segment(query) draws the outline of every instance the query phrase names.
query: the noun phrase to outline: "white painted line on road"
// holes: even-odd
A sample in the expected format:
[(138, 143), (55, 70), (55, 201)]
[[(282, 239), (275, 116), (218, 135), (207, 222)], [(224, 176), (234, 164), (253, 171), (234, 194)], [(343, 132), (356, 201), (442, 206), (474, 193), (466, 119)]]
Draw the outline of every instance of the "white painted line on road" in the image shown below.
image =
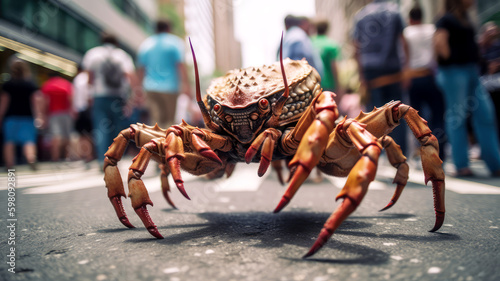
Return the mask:
[[(23, 193), (28, 194), (46, 194), (59, 193), (84, 189), (98, 187), (105, 187), (104, 176), (102, 173), (99, 173), (91, 176), (87, 175), (81, 177), (86, 172), (82, 171), (80, 177), (72, 180), (66, 180), (66, 182), (59, 184), (51, 185), (47, 185), (46, 181), (44, 186), (38, 186), (33, 188), (29, 188)], [(146, 187), (150, 193), (157, 191), (161, 189), (160, 179), (159, 175), (157, 176), (143, 177), (143, 181)], [(198, 177), (191, 175), (187, 173), (183, 173), (183, 178), (185, 182), (196, 180)], [(125, 187), (127, 185), (126, 178), (127, 173), (123, 170), (121, 170), (122, 179)], [(173, 180), (169, 177), (170, 188), (175, 187)]]
[[(450, 177), (446, 177), (445, 180), (446, 190), (452, 191), (461, 194), (500, 194), (500, 188), (488, 185), (467, 180), (463, 180)], [(424, 185), (424, 175), (422, 171), (416, 170), (412, 169), (414, 170), (410, 170), (409, 177), (408, 181), (414, 183)], [(379, 169), (377, 175), (392, 178), (395, 174), (395, 170), (391, 171), (391, 168), (385, 169)]]

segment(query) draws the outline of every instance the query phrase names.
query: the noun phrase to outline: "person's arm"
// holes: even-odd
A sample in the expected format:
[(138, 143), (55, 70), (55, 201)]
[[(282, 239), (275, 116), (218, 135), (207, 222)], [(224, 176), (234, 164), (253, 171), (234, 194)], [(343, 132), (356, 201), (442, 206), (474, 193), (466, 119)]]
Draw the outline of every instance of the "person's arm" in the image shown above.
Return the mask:
[(361, 84), (362, 87), (366, 87), (367, 86), (367, 82), (364, 76), (363, 66), (362, 65), (361, 60), (361, 56), (359, 42), (355, 40), (353, 41), (354, 51), (354, 58), (357, 64), (358, 70), (359, 80)]
[(337, 94), (337, 98), (335, 98), (339, 101), (341, 100), (344, 93), (339, 81), (338, 69), (336, 60), (331, 60), (330, 64), (335, 85), (336, 85), (335, 93)]
[(434, 44), (434, 49), (437, 56), (441, 58), (446, 60), (450, 57), (451, 53), (450, 47), (448, 41), (449, 37), (449, 33), (446, 29), (440, 28), (438, 28), (435, 33), (433, 38)]
[(407, 73), (409, 69), (409, 61), (410, 59), (409, 46), (407, 41), (403, 34), (400, 35), (400, 40), (403, 48), (404, 56), (405, 56), (404, 61), (402, 67), (403, 76), (402, 85), (404, 89), (408, 89), (410, 87), (411, 79), (404, 74)]
[(34, 92), (34, 93), (31, 97), (31, 106), (33, 113), (35, 121), (35, 126), (38, 128), (43, 128), (46, 126), (47, 122), (48, 100), (40, 90), (38, 90)]
[(181, 93), (185, 93), (187, 95), (192, 99), (193, 99), (193, 97), (190, 86), (188, 73), (187, 72), (187, 68), (185, 64), (180, 62), (177, 65), (178, 71), (180, 75), (181, 81)]
[(0, 94), (0, 127), (1, 125), (4, 117), (6, 113), (10, 103), (10, 98), (8, 94), (6, 92), (2, 91)]

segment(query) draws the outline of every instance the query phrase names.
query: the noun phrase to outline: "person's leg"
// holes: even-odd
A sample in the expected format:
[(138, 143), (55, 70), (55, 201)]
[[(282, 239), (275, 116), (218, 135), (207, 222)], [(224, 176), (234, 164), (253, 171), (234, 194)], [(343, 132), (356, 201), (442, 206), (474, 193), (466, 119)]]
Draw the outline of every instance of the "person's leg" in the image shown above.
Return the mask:
[(51, 137), (51, 146), (50, 150), (51, 154), (51, 159), (54, 163), (60, 160), (61, 151), (62, 137), (62, 120), (60, 115), (56, 114), (55, 114), (49, 117), (49, 130)]
[(33, 170), (36, 167), (34, 166), (37, 160), (36, 153), (37, 155), (37, 151), (35, 143), (31, 142), (26, 142), (23, 147), (23, 151), (24, 155), (27, 160), (28, 164), (30, 164)]
[(29, 117), (24, 117), (22, 121), (22, 129), (20, 129), (20, 135), (22, 140), (18, 141), (23, 145), (23, 153), (28, 163), (34, 171), (36, 169), (35, 165), (37, 160), (37, 150), (36, 146), (37, 140), (37, 133), (36, 129), (34, 125), (33, 118)]
[(92, 111), (93, 133), (98, 161), (102, 167), (104, 159), (104, 154), (106, 153), (107, 149), (110, 144), (108, 135), (110, 135), (112, 130), (111, 125), (111, 121), (108, 117), (108, 113), (110, 110), (110, 102), (109, 98), (99, 97), (94, 99)]
[(471, 77), (471, 85), (470, 89), (472, 92), (471, 98), (468, 99), (468, 105), (472, 112), (472, 119), (474, 132), (481, 148), (481, 156), (492, 173), (500, 172), (500, 155), (498, 134), (496, 124), (496, 118), (492, 100), (484, 88), (479, 82), (478, 69), (471, 65), (469, 69)]
[(8, 169), (14, 167), (16, 158), (15, 154), (16, 146), (15, 144), (17, 137), (16, 138), (17, 132), (16, 127), (19, 127), (19, 124), (16, 124), (15, 117), (6, 117), (4, 121), (3, 128), (4, 143), (3, 148), (3, 154), (5, 165)]
[(166, 126), (163, 128), (167, 128), (175, 124), (176, 109), (178, 94), (172, 94), (168, 93), (170, 94), (166, 94), (163, 96), (164, 106), (165, 104), (164, 116), (162, 116), (162, 126)]
[(453, 161), (457, 171), (468, 169), (469, 164), (468, 155), (468, 142), (466, 122), (468, 113), (466, 108), (467, 94), (469, 87), (469, 76), (465, 70), (459, 67), (454, 66), (452, 67), (440, 67), (437, 79), (439, 85), (444, 95), (446, 107), (445, 114), (445, 123), (447, 135), (451, 145)]
[(5, 142), (3, 148), (4, 160), (6, 168), (8, 168), (9, 169), (14, 167), (15, 163), (15, 153), (16, 147), (14, 143), (12, 142)]
[(146, 95), (146, 105), (148, 109), (150, 118), (149, 122), (152, 126), (160, 121), (160, 116), (162, 111), (160, 107), (161, 107), (161, 100), (159, 100), (159, 98), (161, 94), (156, 92), (147, 92)]
[(438, 140), (440, 148), (439, 153), (440, 158), (444, 161), (445, 159), (444, 145), (447, 143), (447, 137), (445, 132), (444, 117), (444, 99), (442, 93), (436, 84), (435, 78), (432, 74), (431, 76), (426, 76), (422, 81), (423, 88), (420, 93), (422, 98), (423, 103), (427, 104), (431, 111), (431, 117), (427, 120), (430, 128)]

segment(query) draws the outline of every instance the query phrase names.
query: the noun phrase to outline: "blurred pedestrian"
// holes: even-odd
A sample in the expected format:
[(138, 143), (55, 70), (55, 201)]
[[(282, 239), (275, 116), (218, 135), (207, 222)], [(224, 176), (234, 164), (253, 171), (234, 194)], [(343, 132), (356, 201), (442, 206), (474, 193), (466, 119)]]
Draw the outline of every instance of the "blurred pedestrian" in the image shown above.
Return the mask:
[(299, 17), (291, 15), (287, 15), (284, 20), (286, 31), (283, 41), (283, 58), (289, 58), (293, 60), (300, 60), (305, 58), (309, 64), (315, 68), (322, 77), (324, 72), (323, 68), (323, 64), (319, 55), (312, 43), (308, 35), (310, 28), (309, 20), (305, 17)]
[(491, 173), (496, 176), (500, 176), (500, 159), (499, 142), (495, 120), (495, 115), (491, 99), (479, 81), (479, 49), (475, 39), (475, 33), (473, 25), (466, 12), (474, 5), (474, 0), (445, 0), (446, 13), (436, 22), (435, 47), (439, 63), (437, 80), (444, 93), (446, 106), (445, 121), (446, 129), (452, 149), (452, 154), (457, 176), (473, 176), (472, 172), (469, 167), (468, 151), (467, 118), (471, 115), (473, 130), (481, 149), (481, 155)]
[(18, 59), (14, 59), (10, 64), (10, 80), (3, 84), (0, 96), (0, 124), (3, 128), (4, 141), (3, 152), (5, 164), (7, 169), (13, 168), (16, 163), (16, 145), (22, 145), (24, 155), (28, 163), (33, 170), (36, 169), (37, 153), (36, 145), (37, 141), (37, 131), (35, 127), (35, 121), (38, 126), (42, 126), (41, 110), (40, 106), (41, 94), (38, 90), (37, 86), (31, 81), (30, 76), (29, 67), (27, 63)]
[(500, 134), (500, 29), (495, 22), (487, 22), (481, 27), (479, 44), (481, 52), (482, 65), (481, 82), (489, 93), (493, 101), (495, 109), (496, 115), (497, 128)]
[(426, 106), (429, 110), (430, 116), (422, 116), (429, 122), (428, 124), (433, 133), (438, 139), (440, 146), (439, 155), (442, 160), (445, 160), (444, 145), (446, 142), (446, 137), (444, 123), (444, 100), (441, 92), (435, 80), (435, 73), (436, 63), (433, 45), (433, 37), (435, 32), (435, 28), (434, 24), (426, 24), (422, 23), (423, 14), (422, 9), (418, 6), (414, 6), (409, 13), (409, 21), (410, 25), (404, 29), (404, 36), (407, 42), (409, 51), (409, 69), (405, 74), (410, 81), (408, 90), (410, 102), (410, 105), (422, 114)]
[[(367, 108), (370, 109), (376, 106), (382, 106), (392, 100), (404, 100), (403, 77), (403, 73), (407, 66), (407, 61), (402, 61), (402, 57), (408, 57), (408, 50), (406, 42), (403, 36), (404, 23), (400, 13), (398, 4), (385, 0), (374, 0), (358, 12), (355, 16), (352, 37), (355, 48), (355, 57), (358, 64), (359, 75), (362, 88), (367, 89), (369, 95)], [(406, 126), (397, 126), (390, 135), (392, 136), (396, 143), (400, 145), (403, 153), (406, 153)], [(404, 54), (398, 52), (402, 49)]]
[(146, 93), (146, 102), (150, 115), (151, 123), (156, 123), (163, 128), (167, 128), (174, 124), (176, 110), (177, 100), (180, 93), (185, 93), (191, 98), (191, 93), (184, 56), (185, 51), (183, 40), (177, 36), (170, 33), (171, 29), (171, 23), (166, 20), (159, 20), (156, 25), (156, 34), (149, 37), (142, 43), (139, 49), (137, 62), (138, 70), (138, 77)]
[(73, 80), (73, 110), (76, 116), (75, 123), (75, 129), (79, 136), (76, 150), (79, 157), (87, 163), (94, 159), (94, 154), (92, 134), (92, 127), (90, 101), (91, 97), (90, 92), (91, 88), (89, 84), (89, 73), (84, 71), (80, 64), (78, 67), (78, 73)]
[(320, 20), (315, 25), (317, 34), (312, 37), (312, 43), (313, 45), (319, 53), (321, 59), (323, 64), (323, 75), (321, 81), (321, 87), (325, 90), (335, 92), (337, 95), (337, 100), (340, 101), (342, 97), (342, 90), (339, 83), (337, 61), (340, 55), (340, 46), (334, 41), (327, 37), (327, 33), (329, 26), (329, 22), (325, 20)]
[(91, 49), (86, 53), (83, 59), (83, 67), (89, 74), (89, 82), (92, 87), (91, 98), (92, 96), (91, 109), (94, 139), (97, 155), (100, 165), (102, 165), (106, 151), (113, 140), (123, 128), (126, 115), (130, 113), (124, 111), (125, 107), (131, 87), (134, 88), (137, 80), (134, 75), (135, 68), (132, 58), (123, 50), (118, 47), (118, 42), (115, 36), (111, 34), (104, 33), (101, 37), (102, 45)]
[(61, 158), (66, 158), (71, 133), (73, 129), (72, 106), (72, 84), (67, 80), (59, 76), (56, 72), (52, 72), (49, 79), (43, 84), (41, 90), (44, 95), (45, 100), (44, 105), (44, 115), (47, 116), (49, 133), (51, 138), (51, 160), (55, 162), (61, 160)]

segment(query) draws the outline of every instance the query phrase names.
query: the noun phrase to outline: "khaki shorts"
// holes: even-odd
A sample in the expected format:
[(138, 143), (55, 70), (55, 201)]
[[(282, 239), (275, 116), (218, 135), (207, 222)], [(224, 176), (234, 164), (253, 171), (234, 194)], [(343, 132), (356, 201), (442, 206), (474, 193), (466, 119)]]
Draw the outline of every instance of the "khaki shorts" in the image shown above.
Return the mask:
[(178, 93), (168, 93), (150, 92), (146, 92), (146, 102), (149, 112), (151, 125), (158, 124), (161, 128), (166, 129), (173, 125), (174, 125)]
[(65, 139), (69, 139), (71, 133), (73, 129), (73, 121), (69, 113), (57, 113), (49, 116), (49, 132), (52, 138), (53, 137), (59, 137)]

